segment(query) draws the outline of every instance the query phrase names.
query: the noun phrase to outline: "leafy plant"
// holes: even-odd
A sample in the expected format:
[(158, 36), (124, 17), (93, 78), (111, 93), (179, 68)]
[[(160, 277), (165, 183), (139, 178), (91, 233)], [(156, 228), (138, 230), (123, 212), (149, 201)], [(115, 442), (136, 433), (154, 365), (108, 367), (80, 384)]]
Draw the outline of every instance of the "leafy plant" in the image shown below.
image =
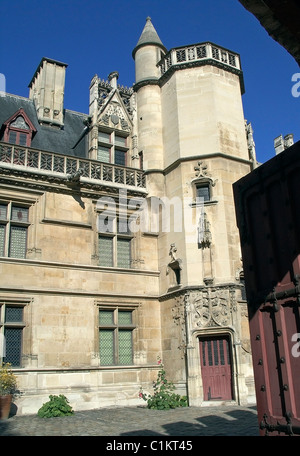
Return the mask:
[(159, 358), (158, 364), (161, 364), (161, 369), (159, 370), (156, 382), (153, 382), (153, 387), (154, 391), (153, 395), (144, 393), (141, 387), (139, 394), (139, 397), (147, 402), (147, 407), (150, 409), (164, 410), (173, 409), (179, 407), (185, 407), (188, 405), (186, 396), (181, 396), (178, 394), (174, 393), (175, 388), (174, 384), (166, 379), (166, 373), (163, 367), (161, 360)]
[(10, 363), (3, 363), (0, 368), (0, 395), (8, 395), (13, 394), (16, 392), (17, 384), (17, 379), (16, 377), (10, 369), (11, 365)]
[(42, 406), (38, 411), (38, 416), (44, 418), (56, 417), (63, 416), (72, 415), (74, 412), (72, 408), (69, 404), (68, 399), (63, 395), (55, 396), (54, 394), (49, 396), (50, 401), (46, 402)]

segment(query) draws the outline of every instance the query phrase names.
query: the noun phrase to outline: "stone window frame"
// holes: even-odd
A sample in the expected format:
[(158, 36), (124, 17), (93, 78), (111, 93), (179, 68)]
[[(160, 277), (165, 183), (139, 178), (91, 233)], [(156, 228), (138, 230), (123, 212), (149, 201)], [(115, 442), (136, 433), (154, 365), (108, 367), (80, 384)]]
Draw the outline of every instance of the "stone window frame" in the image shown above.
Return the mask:
[[(201, 204), (208, 205), (215, 204), (218, 202), (214, 197), (214, 192), (213, 188), (215, 187), (216, 181), (208, 177), (199, 177), (197, 178), (192, 180), (193, 196), (193, 205)], [(200, 188), (204, 188), (204, 187), (208, 188), (209, 198), (208, 200), (201, 201), (197, 201), (197, 189)]]
[[(98, 230), (98, 246), (99, 266), (117, 268), (132, 269), (132, 247), (133, 233), (126, 231), (122, 232), (118, 230), (119, 223), (120, 219), (125, 219), (121, 214), (112, 214), (111, 217), (112, 226), (112, 230), (104, 231)], [(100, 245), (100, 238), (105, 239), (111, 239), (112, 245), (112, 251), (111, 264), (109, 265), (101, 264)], [(129, 266), (120, 264), (118, 260), (118, 252), (120, 248), (120, 243), (118, 242), (123, 240), (128, 242), (129, 246), (129, 255), (127, 259)], [(126, 218), (126, 224), (128, 222), (128, 218)], [(99, 215), (101, 212), (99, 210)]]
[[(22, 201), (0, 198), (0, 206), (6, 206), (6, 216), (3, 218), (0, 212), (0, 225), (5, 226), (4, 231), (4, 236), (3, 251), (1, 251), (1, 244), (0, 247), (0, 256), (4, 257), (13, 258), (19, 258), (26, 259), (27, 254), (28, 240), (28, 230), (31, 225), (30, 216), (30, 211), (31, 203)], [(24, 255), (15, 257), (10, 254), (11, 244), (11, 227), (21, 227), (26, 229), (26, 237), (25, 242)], [(12, 219), (12, 212), (13, 208), (23, 208), (28, 210), (28, 215), (27, 220), (24, 221)]]
[[(26, 307), (31, 303), (31, 299), (14, 298), (0, 297), (0, 350), (0, 362), (8, 362), (12, 364), (12, 368), (17, 368), (22, 367), (22, 362), (24, 355), (24, 331), (27, 326), (26, 321), (26, 313), (25, 315)], [(4, 348), (7, 355), (7, 342), (5, 337), (5, 333), (6, 329), (17, 329), (21, 330), (21, 340), (19, 341), (20, 345), (18, 348), (20, 353), (19, 363), (17, 364), (12, 363), (10, 358), (7, 359), (7, 356), (3, 356), (4, 354)], [(6, 321), (6, 312), (7, 308), (22, 308), (22, 320), (12, 321)]]
[(207, 189), (208, 191), (208, 199), (205, 199), (205, 196), (204, 199), (204, 203), (212, 201), (211, 200), (211, 186), (209, 182), (200, 182), (202, 183), (195, 184), (196, 196), (196, 198), (202, 197), (199, 195), (198, 194), (198, 190), (201, 189)]
[[(128, 162), (129, 156), (128, 157), (129, 145), (129, 135), (121, 134), (119, 130), (109, 129), (104, 128), (99, 126), (98, 129), (98, 135), (97, 142), (98, 140), (97, 158), (99, 161), (98, 154), (99, 146), (103, 148), (107, 149), (108, 155), (108, 161), (103, 161), (106, 163), (114, 164), (117, 166), (128, 166)], [(116, 151), (124, 153), (124, 164), (116, 163)], [(125, 142), (123, 145), (117, 143), (116, 138), (124, 138)], [(100, 133), (109, 135), (108, 141), (103, 138), (99, 137)]]
[[(101, 217), (101, 213), (105, 213), (105, 219), (108, 218), (107, 230), (103, 231), (100, 230), (98, 220), (96, 225), (97, 229), (97, 252), (96, 256), (98, 259), (98, 265), (101, 267), (108, 267), (122, 269), (132, 269), (134, 260), (133, 259), (133, 242), (135, 233), (131, 232), (128, 225), (128, 221), (130, 214), (123, 214), (121, 210), (115, 210), (117, 211), (106, 209), (100, 210), (96, 208), (97, 217)], [(112, 251), (111, 264), (109, 265), (101, 264), (100, 245), (100, 238), (105, 239), (112, 239)], [(129, 249), (128, 266), (126, 265), (118, 264), (118, 250), (120, 245), (118, 242), (123, 240), (127, 241), (129, 245)], [(120, 220), (123, 220), (126, 225), (122, 231), (118, 229)]]
[[(137, 318), (136, 314), (138, 305), (131, 304), (113, 303), (106, 304), (104, 303), (97, 303), (97, 315), (98, 321), (97, 325), (98, 331), (98, 342), (99, 358), (100, 366), (129, 366), (134, 365), (134, 357), (135, 347), (134, 332), (137, 328)], [(100, 334), (101, 330), (107, 330), (113, 332), (113, 363), (106, 363), (102, 364), (101, 361)], [(131, 364), (120, 363), (119, 360), (120, 355), (118, 337), (121, 330), (126, 330), (131, 332)], [(113, 322), (110, 324), (101, 324), (100, 317), (100, 311), (108, 311), (113, 313)], [(119, 313), (123, 311), (131, 312), (131, 324), (121, 325), (118, 321)]]

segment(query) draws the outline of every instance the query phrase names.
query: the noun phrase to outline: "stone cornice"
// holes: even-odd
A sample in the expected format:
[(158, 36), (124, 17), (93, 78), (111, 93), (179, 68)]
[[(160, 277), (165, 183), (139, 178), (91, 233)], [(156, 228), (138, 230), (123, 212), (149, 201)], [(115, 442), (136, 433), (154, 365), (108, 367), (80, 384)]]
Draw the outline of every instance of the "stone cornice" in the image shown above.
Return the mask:
[(131, 370), (139, 372), (141, 370), (159, 370), (161, 365), (155, 364), (148, 364), (122, 365), (100, 366), (91, 366), (91, 365), (84, 367), (80, 366), (72, 367), (27, 367), (24, 368), (20, 367), (12, 367), (14, 373), (40, 373), (44, 374), (49, 373), (74, 373), (81, 372), (79, 373), (87, 372), (87, 373), (99, 371), (112, 371), (110, 372), (119, 371), (126, 372), (127, 370)]
[(244, 94), (245, 92), (245, 87), (244, 83), (243, 72), (237, 68), (231, 67), (221, 62), (214, 59), (203, 59), (205, 60), (200, 60), (188, 62), (181, 63), (173, 65), (160, 77), (159, 82), (161, 88), (170, 78), (175, 72), (175, 71), (182, 70), (189, 68), (199, 67), (204, 66), (210, 66), (208, 65), (214, 66), (223, 70), (237, 75), (240, 79), (241, 93)]
[[(28, 266), (46, 267), (58, 269), (67, 269), (87, 271), (94, 272), (105, 272), (109, 273), (113, 272), (117, 274), (143, 275), (152, 276), (158, 277), (160, 273), (159, 271), (143, 269), (125, 268), (121, 268), (105, 267), (97, 265), (79, 264), (67, 263), (48, 261), (29, 259), (24, 259), (8, 257), (0, 257), (0, 263), (7, 264), (14, 264)], [(0, 291), (4, 289), (4, 287), (0, 287)]]
[(132, 188), (119, 184), (100, 183), (83, 177), (76, 185), (72, 184), (65, 176), (58, 176), (50, 173), (47, 175), (40, 174), (33, 171), (14, 169), (8, 169), (0, 167), (0, 184), (15, 187), (25, 188), (32, 191), (41, 192), (50, 191), (54, 192), (74, 195), (75, 194), (79, 194), (84, 197), (91, 198), (97, 198), (104, 195), (118, 195), (120, 189), (126, 188), (128, 197), (136, 196), (143, 197), (147, 193), (145, 189)]
[(245, 92), (245, 88), (243, 74), (242, 70), (235, 68), (229, 66), (219, 61), (212, 59), (206, 59), (202, 60), (181, 63), (173, 65), (158, 79), (154, 78), (145, 79), (140, 81), (133, 85), (133, 89), (136, 93), (140, 88), (150, 85), (157, 85), (161, 87), (165, 84), (176, 71), (184, 70), (190, 68), (205, 66), (214, 66), (237, 75), (240, 79), (241, 93), (244, 94)]
[(251, 166), (253, 163), (252, 161), (240, 157), (234, 156), (229, 155), (221, 152), (213, 152), (215, 153), (210, 153), (179, 158), (170, 165), (163, 169), (156, 168), (144, 170), (145, 177), (149, 174), (160, 173), (164, 175), (167, 175), (183, 163), (185, 162), (216, 158), (221, 158), (238, 162)]
[(134, 84), (133, 86), (133, 90), (136, 92), (141, 88), (150, 85), (156, 85), (160, 86), (160, 79), (154, 78), (148, 78), (150, 79), (145, 79)]
[(181, 296), (187, 296), (189, 292), (200, 290), (200, 291), (209, 289), (240, 289), (241, 285), (238, 283), (231, 282), (229, 283), (215, 283), (211, 285), (195, 285), (180, 287), (176, 287), (176, 290), (171, 290), (164, 294), (160, 295), (159, 300), (161, 302)]

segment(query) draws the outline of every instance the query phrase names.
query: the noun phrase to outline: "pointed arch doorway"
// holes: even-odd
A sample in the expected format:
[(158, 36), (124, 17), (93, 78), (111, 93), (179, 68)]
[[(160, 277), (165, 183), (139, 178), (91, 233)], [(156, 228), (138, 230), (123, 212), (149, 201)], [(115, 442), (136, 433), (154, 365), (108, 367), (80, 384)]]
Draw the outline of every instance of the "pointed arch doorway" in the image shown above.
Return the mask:
[(199, 342), (200, 356), (203, 390), (203, 397), (204, 401), (217, 400), (233, 400), (232, 369), (232, 360), (229, 335), (215, 335), (213, 336), (203, 337), (199, 337)]

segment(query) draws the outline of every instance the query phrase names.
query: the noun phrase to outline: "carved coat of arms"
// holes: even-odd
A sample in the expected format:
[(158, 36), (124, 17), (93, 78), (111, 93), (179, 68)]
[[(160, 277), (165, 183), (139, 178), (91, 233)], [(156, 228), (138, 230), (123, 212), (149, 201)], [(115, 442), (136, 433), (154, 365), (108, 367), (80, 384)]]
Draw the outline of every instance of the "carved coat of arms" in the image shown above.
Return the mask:
[(231, 298), (229, 289), (215, 288), (190, 293), (190, 303), (196, 325), (201, 327), (212, 326), (225, 326), (231, 323)]

